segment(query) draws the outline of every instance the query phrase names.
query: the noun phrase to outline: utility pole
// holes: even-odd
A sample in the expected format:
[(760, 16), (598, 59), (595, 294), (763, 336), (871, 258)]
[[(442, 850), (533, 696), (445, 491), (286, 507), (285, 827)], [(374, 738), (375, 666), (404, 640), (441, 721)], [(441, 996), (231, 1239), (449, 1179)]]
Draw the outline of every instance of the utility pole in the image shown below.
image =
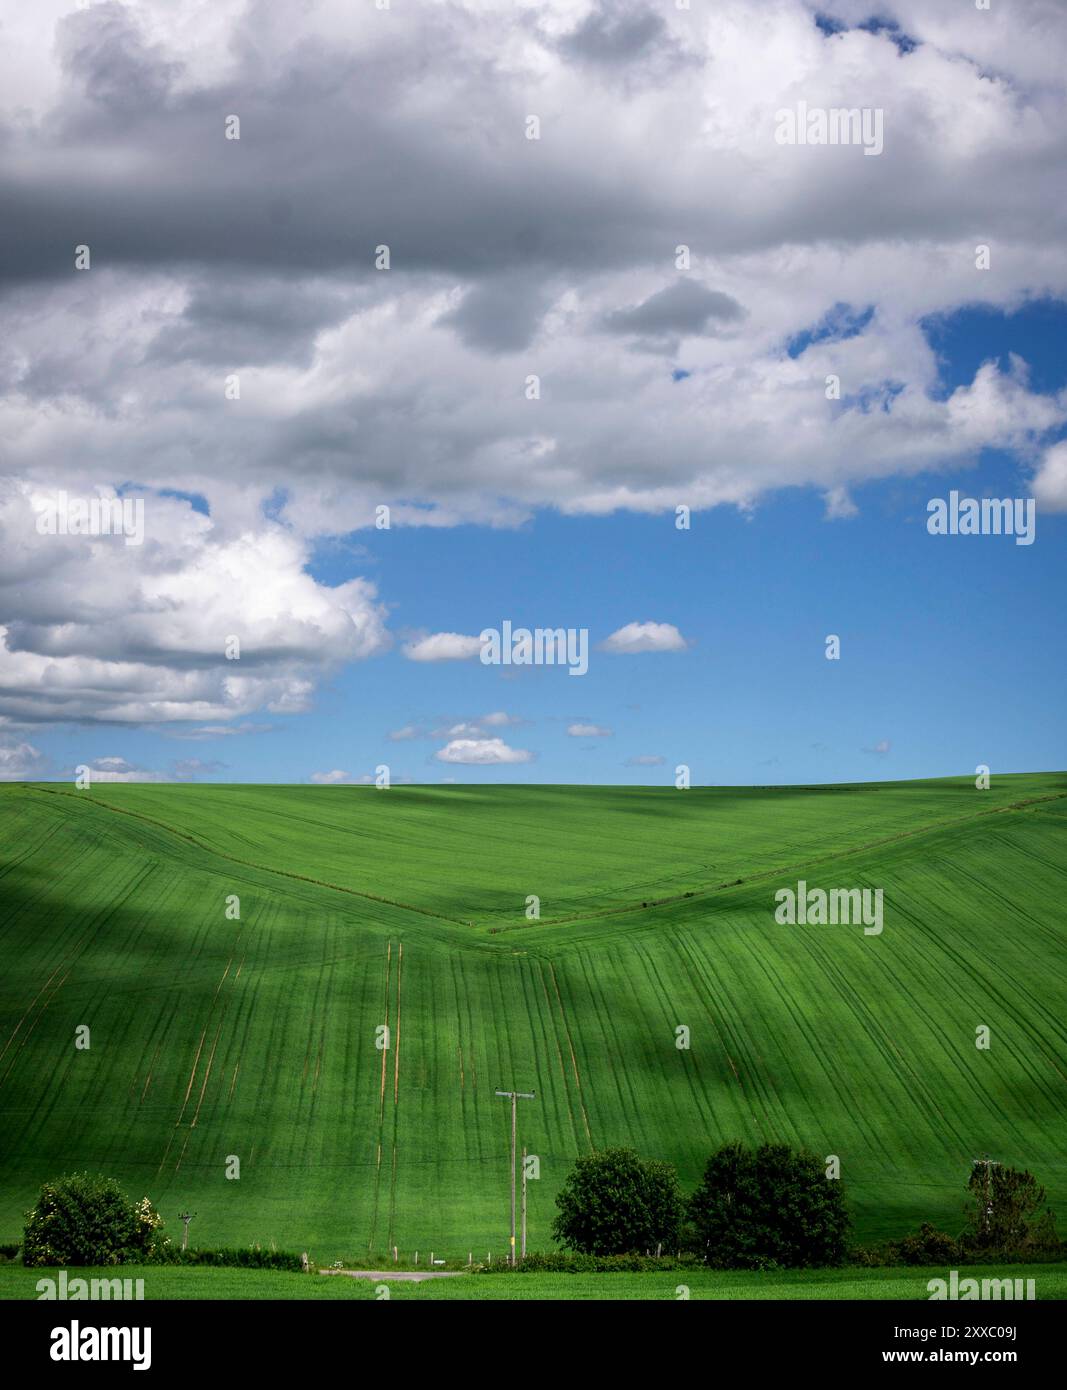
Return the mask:
[(521, 1258), (525, 1260), (526, 1252), (527, 1220), (527, 1152), (525, 1144), (522, 1150), (521, 1212)]
[(517, 1099), (534, 1099), (536, 1093), (523, 1093), (515, 1091), (496, 1090), (495, 1094), (499, 1097), (511, 1099), (511, 1143), (510, 1154), (511, 1170), (510, 1193), (510, 1253), (509, 1262), (514, 1267), (516, 1263), (516, 1134), (517, 1118)]
[(188, 1245), (188, 1234), (190, 1221), (195, 1217), (196, 1213), (183, 1212), (178, 1216), (183, 1222), (183, 1228), (182, 1251), (186, 1250)]
[(973, 1166), (984, 1166), (985, 1172), (985, 1182), (984, 1187), (985, 1195), (984, 1232), (988, 1234), (990, 1221), (993, 1211), (991, 1196), (991, 1166), (1000, 1166), (998, 1161), (991, 1160), (987, 1154), (984, 1158), (972, 1160)]

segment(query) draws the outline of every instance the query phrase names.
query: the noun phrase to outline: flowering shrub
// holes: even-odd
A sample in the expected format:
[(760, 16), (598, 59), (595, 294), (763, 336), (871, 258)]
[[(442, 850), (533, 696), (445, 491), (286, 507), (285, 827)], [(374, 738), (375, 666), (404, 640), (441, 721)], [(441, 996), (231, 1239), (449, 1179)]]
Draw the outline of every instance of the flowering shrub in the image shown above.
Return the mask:
[(30, 1266), (55, 1265), (92, 1266), (148, 1261), (168, 1242), (159, 1233), (164, 1222), (147, 1197), (132, 1204), (113, 1179), (85, 1174), (74, 1174), (43, 1185), (34, 1208), (28, 1212), (23, 1244), (23, 1263)]

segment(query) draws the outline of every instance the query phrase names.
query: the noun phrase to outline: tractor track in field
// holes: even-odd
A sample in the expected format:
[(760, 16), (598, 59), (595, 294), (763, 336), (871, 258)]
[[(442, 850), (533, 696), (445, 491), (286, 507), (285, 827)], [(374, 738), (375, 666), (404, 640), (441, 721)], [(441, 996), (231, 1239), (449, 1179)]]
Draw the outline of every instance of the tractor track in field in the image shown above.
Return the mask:
[[(29, 1024), (0, 1079), (0, 1089), (4, 1085), (28, 1039), (41, 1021), (46, 1011), (68, 979), (86, 943), (92, 940), (100, 928), (101, 915), (95, 914), (72, 945), (61, 945), (62, 957), (19, 1020), (0, 1053), (0, 1063), (7, 1054), (40, 1000), (47, 994), (36, 1015)], [(135, 874), (133, 881), (126, 886), (119, 899), (120, 905), (126, 901), (145, 878), (149, 870), (145, 867)], [(60, 971), (64, 972), (58, 984), (52, 985), (53, 981)]]
[[(182, 1127), (182, 1122), (189, 1105), (206, 1039), (214, 1019), (220, 993), (229, 977), (241, 938), (239, 934), (231, 950), (231, 954), (208, 1008), (207, 1018), (198, 1043), (182, 1105), (156, 1172), (159, 1177), (169, 1157), (176, 1134)], [(205, 1097), (219, 1040), (221, 1036), (234, 989), (243, 967), (245, 957), (243, 956), (231, 983), (231, 988), (223, 998), (217, 1017), (217, 1024), (206, 1063), (206, 1067), (192, 1118), (185, 1130), (184, 1140), (174, 1168), (175, 1173), (179, 1172), (191, 1135), (191, 1130), (196, 1126)], [(229, 1094), (237, 1079), (235, 1071)]]
[[(1067, 792), (1054, 792), (967, 815), (926, 824), (794, 863), (755, 871), (732, 882), (705, 885), (661, 898), (648, 898), (614, 907), (582, 911), (561, 917), (541, 919), (540, 926), (550, 927), (639, 913), (651, 908), (668, 906), (704, 898), (786, 875), (790, 875), (891, 845), (982, 821), (987, 817), (1012, 813), (1067, 798)], [(469, 919), (455, 917), (410, 903), (268, 865), (223, 851), (162, 820), (92, 799), (83, 792), (59, 790), (28, 783), (28, 789), (42, 794), (89, 802), (96, 808), (150, 825), (223, 860), (264, 873), (342, 893), (366, 901), (375, 902), (468, 929), (473, 925)], [(495, 929), (500, 935), (523, 929), (525, 923), (496, 923)]]
[[(388, 1245), (392, 1245), (396, 1216), (398, 1149), (400, 1057), (399, 1053), (403, 943), (399, 941), (396, 956), (395, 984), (396, 996), (394, 1013), (392, 1004), (393, 960), (392, 942), (388, 941), (386, 950), (384, 1004), (387, 1046), (381, 1049), (382, 1059), (378, 1106), (378, 1130), (376, 1146), (374, 1196), (368, 1250), (374, 1250), (380, 1217), (385, 1225)], [(393, 1055), (393, 1108), (390, 1126), (386, 1119), (386, 1102), (389, 1053)], [(389, 1172), (388, 1212), (383, 1189), (382, 1166), (388, 1132), (390, 1155), (388, 1162)]]
[(570, 1056), (572, 1068), (576, 1085), (576, 1092), (588, 1143), (591, 1149), (594, 1147), (587, 1113), (584, 1103), (581, 1084), (573, 1043), (553, 963), (548, 961), (548, 967), (559, 1008), (560, 1016)]
[(396, 1217), (399, 1119), (398, 1109), (399, 1087), (401, 988), (401, 979), (403, 955), (403, 945), (400, 941), (398, 948), (396, 979), (396, 1023), (395, 1034), (389, 1038), (394, 1045), (394, 1106), (392, 1118), (392, 1151), (388, 1227), (388, 1244), (392, 1245), (394, 1240)]
[[(986, 817), (1026, 810), (1032, 806), (1067, 799), (1067, 793), (1057, 792), (1042, 796), (1027, 798), (1017, 802), (964, 816), (926, 824), (885, 837), (860, 843), (796, 863), (754, 871), (734, 881), (694, 888), (674, 895), (592, 911), (585, 911), (562, 917), (541, 919), (539, 926), (550, 927), (642, 912), (653, 907), (667, 906), (703, 898), (785, 875), (807, 872), (811, 868), (904, 841), (978, 822)], [(523, 929), (523, 924), (516, 923), (498, 927), (500, 934)]]
[[(381, 1050), (381, 1070), (378, 1113), (378, 1131), (376, 1148), (374, 1201), (373, 1205), (370, 1238), (368, 1242), (368, 1249), (373, 1250), (377, 1232), (379, 1210), (381, 1191), (381, 1167), (385, 1126), (384, 1115), (386, 1076), (388, 1048), (384, 1046)], [(388, 941), (386, 947), (384, 997), (384, 1010), (386, 1039), (390, 1025), (390, 989), (392, 950), (392, 942)]]
[(126, 816), (164, 831), (215, 857), (270, 875), (274, 875), (408, 911), (457, 926), (469, 927), (469, 920), (452, 917), (424, 907), (287, 870), (228, 853), (164, 821), (124, 808), (108, 805), (81, 792), (60, 791), (30, 784), (29, 789), (40, 793), (89, 802), (93, 807), (113, 814)]

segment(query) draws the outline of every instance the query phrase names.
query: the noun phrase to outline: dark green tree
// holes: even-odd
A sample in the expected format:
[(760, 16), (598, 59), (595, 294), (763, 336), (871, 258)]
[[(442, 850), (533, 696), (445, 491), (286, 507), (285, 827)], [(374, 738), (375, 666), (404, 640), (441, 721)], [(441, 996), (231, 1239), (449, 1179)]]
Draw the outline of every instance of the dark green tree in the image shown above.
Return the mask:
[(973, 1165), (968, 1185), (972, 1200), (966, 1208), (968, 1223), (960, 1242), (970, 1251), (1016, 1253), (1028, 1250), (1049, 1250), (1059, 1246), (1053, 1213), (1046, 1205), (1046, 1193), (1032, 1173), (1000, 1164), (980, 1162)]
[(53, 1265), (88, 1266), (109, 1265), (151, 1259), (161, 1243), (162, 1220), (147, 1197), (132, 1204), (114, 1180), (82, 1173), (68, 1176), (42, 1186), (35, 1207), (27, 1213), (23, 1244), (23, 1263), (30, 1266)]
[(588, 1255), (614, 1255), (676, 1248), (682, 1209), (675, 1170), (670, 1163), (642, 1159), (633, 1149), (615, 1148), (599, 1151), (579, 1158), (556, 1199), (559, 1214), (553, 1224), (553, 1236), (566, 1248)]
[(840, 1180), (827, 1178), (822, 1162), (813, 1156), (792, 1151), (787, 1145), (766, 1143), (753, 1150), (736, 1142), (723, 1145), (709, 1160), (700, 1186), (689, 1201), (688, 1213), (695, 1233), (696, 1246), (710, 1265), (723, 1268), (804, 1267), (840, 1264), (844, 1259), (850, 1224)]

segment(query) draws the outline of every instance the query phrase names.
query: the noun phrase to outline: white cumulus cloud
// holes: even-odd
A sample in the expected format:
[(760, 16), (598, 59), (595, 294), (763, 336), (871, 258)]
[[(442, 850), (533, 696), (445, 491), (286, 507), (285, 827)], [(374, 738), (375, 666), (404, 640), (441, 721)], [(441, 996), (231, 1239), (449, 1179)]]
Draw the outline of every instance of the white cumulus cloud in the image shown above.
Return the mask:
[(533, 754), (527, 750), (512, 748), (499, 737), (487, 738), (456, 738), (434, 754), (436, 760), (447, 763), (474, 765), (489, 765), (525, 763), (532, 760)]
[(43, 775), (48, 766), (48, 758), (29, 742), (4, 740), (0, 744), (0, 780), (29, 780)]
[(631, 622), (618, 629), (600, 644), (601, 651), (618, 654), (631, 654), (651, 652), (673, 652), (686, 650), (688, 644), (676, 626), (669, 623), (645, 622)]
[(1067, 511), (1067, 441), (1062, 441), (1047, 449), (1032, 482), (1033, 493), (1039, 508), (1052, 512)]
[(407, 659), (423, 662), (434, 662), (469, 659), (479, 655), (481, 648), (480, 638), (451, 632), (442, 632), (414, 639), (405, 644), (403, 651)]

